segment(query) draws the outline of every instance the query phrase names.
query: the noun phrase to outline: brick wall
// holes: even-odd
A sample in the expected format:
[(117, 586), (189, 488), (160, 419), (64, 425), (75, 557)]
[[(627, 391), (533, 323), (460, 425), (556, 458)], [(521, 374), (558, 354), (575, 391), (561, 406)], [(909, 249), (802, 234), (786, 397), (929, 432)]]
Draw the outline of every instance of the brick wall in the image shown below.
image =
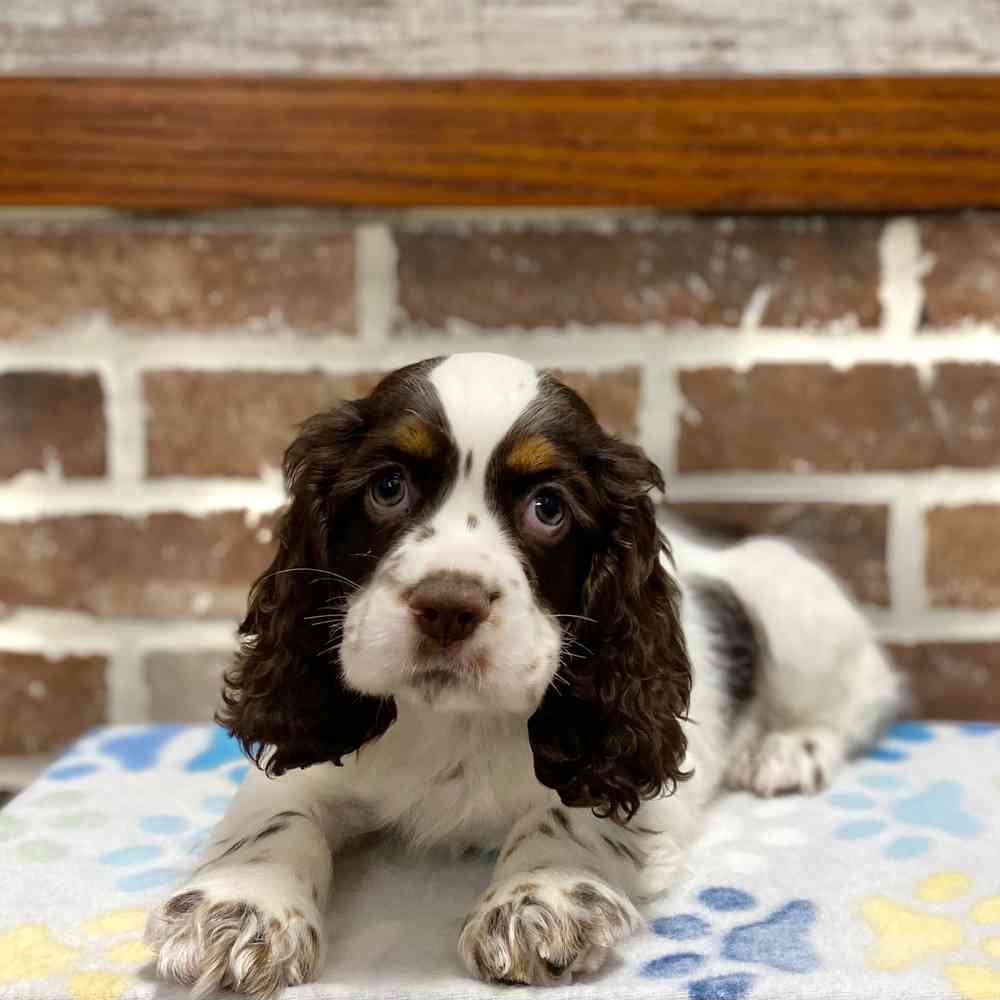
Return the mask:
[(429, 354), (468, 349), (502, 350), (561, 369), (613, 430), (643, 443), (667, 473), (670, 500), (699, 522), (726, 533), (771, 530), (810, 544), (840, 574), (912, 677), (928, 715), (1000, 716), (1000, 217), (962, 216), (909, 219), (694, 219), (630, 213), (454, 213), (354, 217), (327, 213), (257, 214), (169, 221), (86, 214), (0, 216), (0, 719), (0, 755), (46, 753), (95, 722), (209, 717), (248, 584), (269, 558), (274, 510), (283, 496), (276, 466), (295, 422), (339, 396), (363, 393), (384, 370)]

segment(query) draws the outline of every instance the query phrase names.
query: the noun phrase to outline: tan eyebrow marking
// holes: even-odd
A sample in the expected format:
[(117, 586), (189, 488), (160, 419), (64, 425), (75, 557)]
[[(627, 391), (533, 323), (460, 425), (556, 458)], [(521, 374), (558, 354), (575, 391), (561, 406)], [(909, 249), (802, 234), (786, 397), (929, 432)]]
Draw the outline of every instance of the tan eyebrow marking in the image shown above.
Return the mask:
[(434, 435), (425, 422), (418, 416), (412, 414), (404, 417), (394, 429), (392, 439), (394, 444), (401, 450), (418, 458), (430, 458), (438, 451), (438, 445)]
[(556, 449), (549, 440), (540, 435), (533, 435), (523, 439), (515, 444), (506, 457), (505, 465), (513, 471), (520, 474), (530, 474), (544, 471), (553, 465), (557, 456)]

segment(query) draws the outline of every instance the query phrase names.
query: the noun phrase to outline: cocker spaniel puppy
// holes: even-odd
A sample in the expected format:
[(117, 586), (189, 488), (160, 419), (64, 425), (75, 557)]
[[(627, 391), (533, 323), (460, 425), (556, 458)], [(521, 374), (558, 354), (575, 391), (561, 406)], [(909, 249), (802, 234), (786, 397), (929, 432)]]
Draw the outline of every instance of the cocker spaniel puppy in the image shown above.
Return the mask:
[(353, 837), (392, 828), (413, 844), (499, 850), (492, 883), (464, 922), (458, 941), (460, 958), (472, 975), (503, 983), (556, 984), (599, 967), (617, 941), (641, 924), (635, 903), (671, 888), (706, 805), (721, 785), (767, 794), (821, 789), (847, 754), (867, 742), (898, 701), (901, 686), (861, 616), (827, 573), (784, 542), (762, 538), (721, 549), (660, 531), (650, 493), (663, 487), (660, 472), (641, 450), (606, 434), (580, 397), (551, 376), (506, 356), (467, 354), (429, 360), (393, 372), (367, 397), (310, 418), (286, 453), (284, 469), (290, 494), (273, 563), (252, 587), (237, 663), (228, 676), (221, 719), (261, 767), (251, 771), (190, 879), (152, 914), (146, 933), (162, 974), (204, 993), (221, 986), (258, 996), (311, 979), (322, 968), (324, 922), (335, 855)]

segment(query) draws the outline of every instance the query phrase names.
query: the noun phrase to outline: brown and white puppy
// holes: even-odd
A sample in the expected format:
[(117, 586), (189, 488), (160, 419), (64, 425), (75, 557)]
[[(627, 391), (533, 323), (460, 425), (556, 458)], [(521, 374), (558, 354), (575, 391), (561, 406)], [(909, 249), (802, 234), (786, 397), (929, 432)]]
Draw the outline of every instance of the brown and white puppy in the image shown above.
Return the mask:
[(322, 967), (322, 913), (329, 901), (333, 854), (351, 838), (392, 828), (414, 844), (500, 849), (493, 882), (465, 923), (457, 946), (468, 971), (487, 980), (549, 985), (598, 968), (616, 942), (640, 924), (635, 903), (671, 888), (704, 806), (723, 782), (763, 793), (819, 789), (848, 752), (868, 740), (899, 699), (899, 684), (857, 611), (825, 572), (784, 543), (762, 538), (727, 549), (709, 548), (680, 533), (672, 536), (674, 557), (655, 518), (651, 491), (662, 489), (661, 474), (640, 449), (607, 435), (575, 392), (523, 362), (502, 355), (470, 354), (428, 360), (390, 374), (370, 395), (309, 419), (285, 456), (289, 499), (273, 564), (254, 585), (220, 719), (262, 767), (248, 776), (192, 877), (151, 915), (147, 933), (161, 973), (203, 993), (221, 986), (261, 996), (314, 977)]

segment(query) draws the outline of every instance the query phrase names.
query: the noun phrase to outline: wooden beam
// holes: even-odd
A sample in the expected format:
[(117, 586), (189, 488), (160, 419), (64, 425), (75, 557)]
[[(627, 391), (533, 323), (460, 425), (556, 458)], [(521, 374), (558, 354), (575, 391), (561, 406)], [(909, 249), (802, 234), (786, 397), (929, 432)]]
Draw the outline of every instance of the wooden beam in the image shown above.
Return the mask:
[(917, 210), (1000, 206), (1000, 77), (692, 80), (671, 79), (529, 80), (506, 79), (406, 80), (145, 77), (141, 78), (3, 78), (0, 86), (0, 205), (100, 205), (153, 210), (285, 204), (361, 206), (478, 205), (644, 205), (676, 210), (751, 211)]

